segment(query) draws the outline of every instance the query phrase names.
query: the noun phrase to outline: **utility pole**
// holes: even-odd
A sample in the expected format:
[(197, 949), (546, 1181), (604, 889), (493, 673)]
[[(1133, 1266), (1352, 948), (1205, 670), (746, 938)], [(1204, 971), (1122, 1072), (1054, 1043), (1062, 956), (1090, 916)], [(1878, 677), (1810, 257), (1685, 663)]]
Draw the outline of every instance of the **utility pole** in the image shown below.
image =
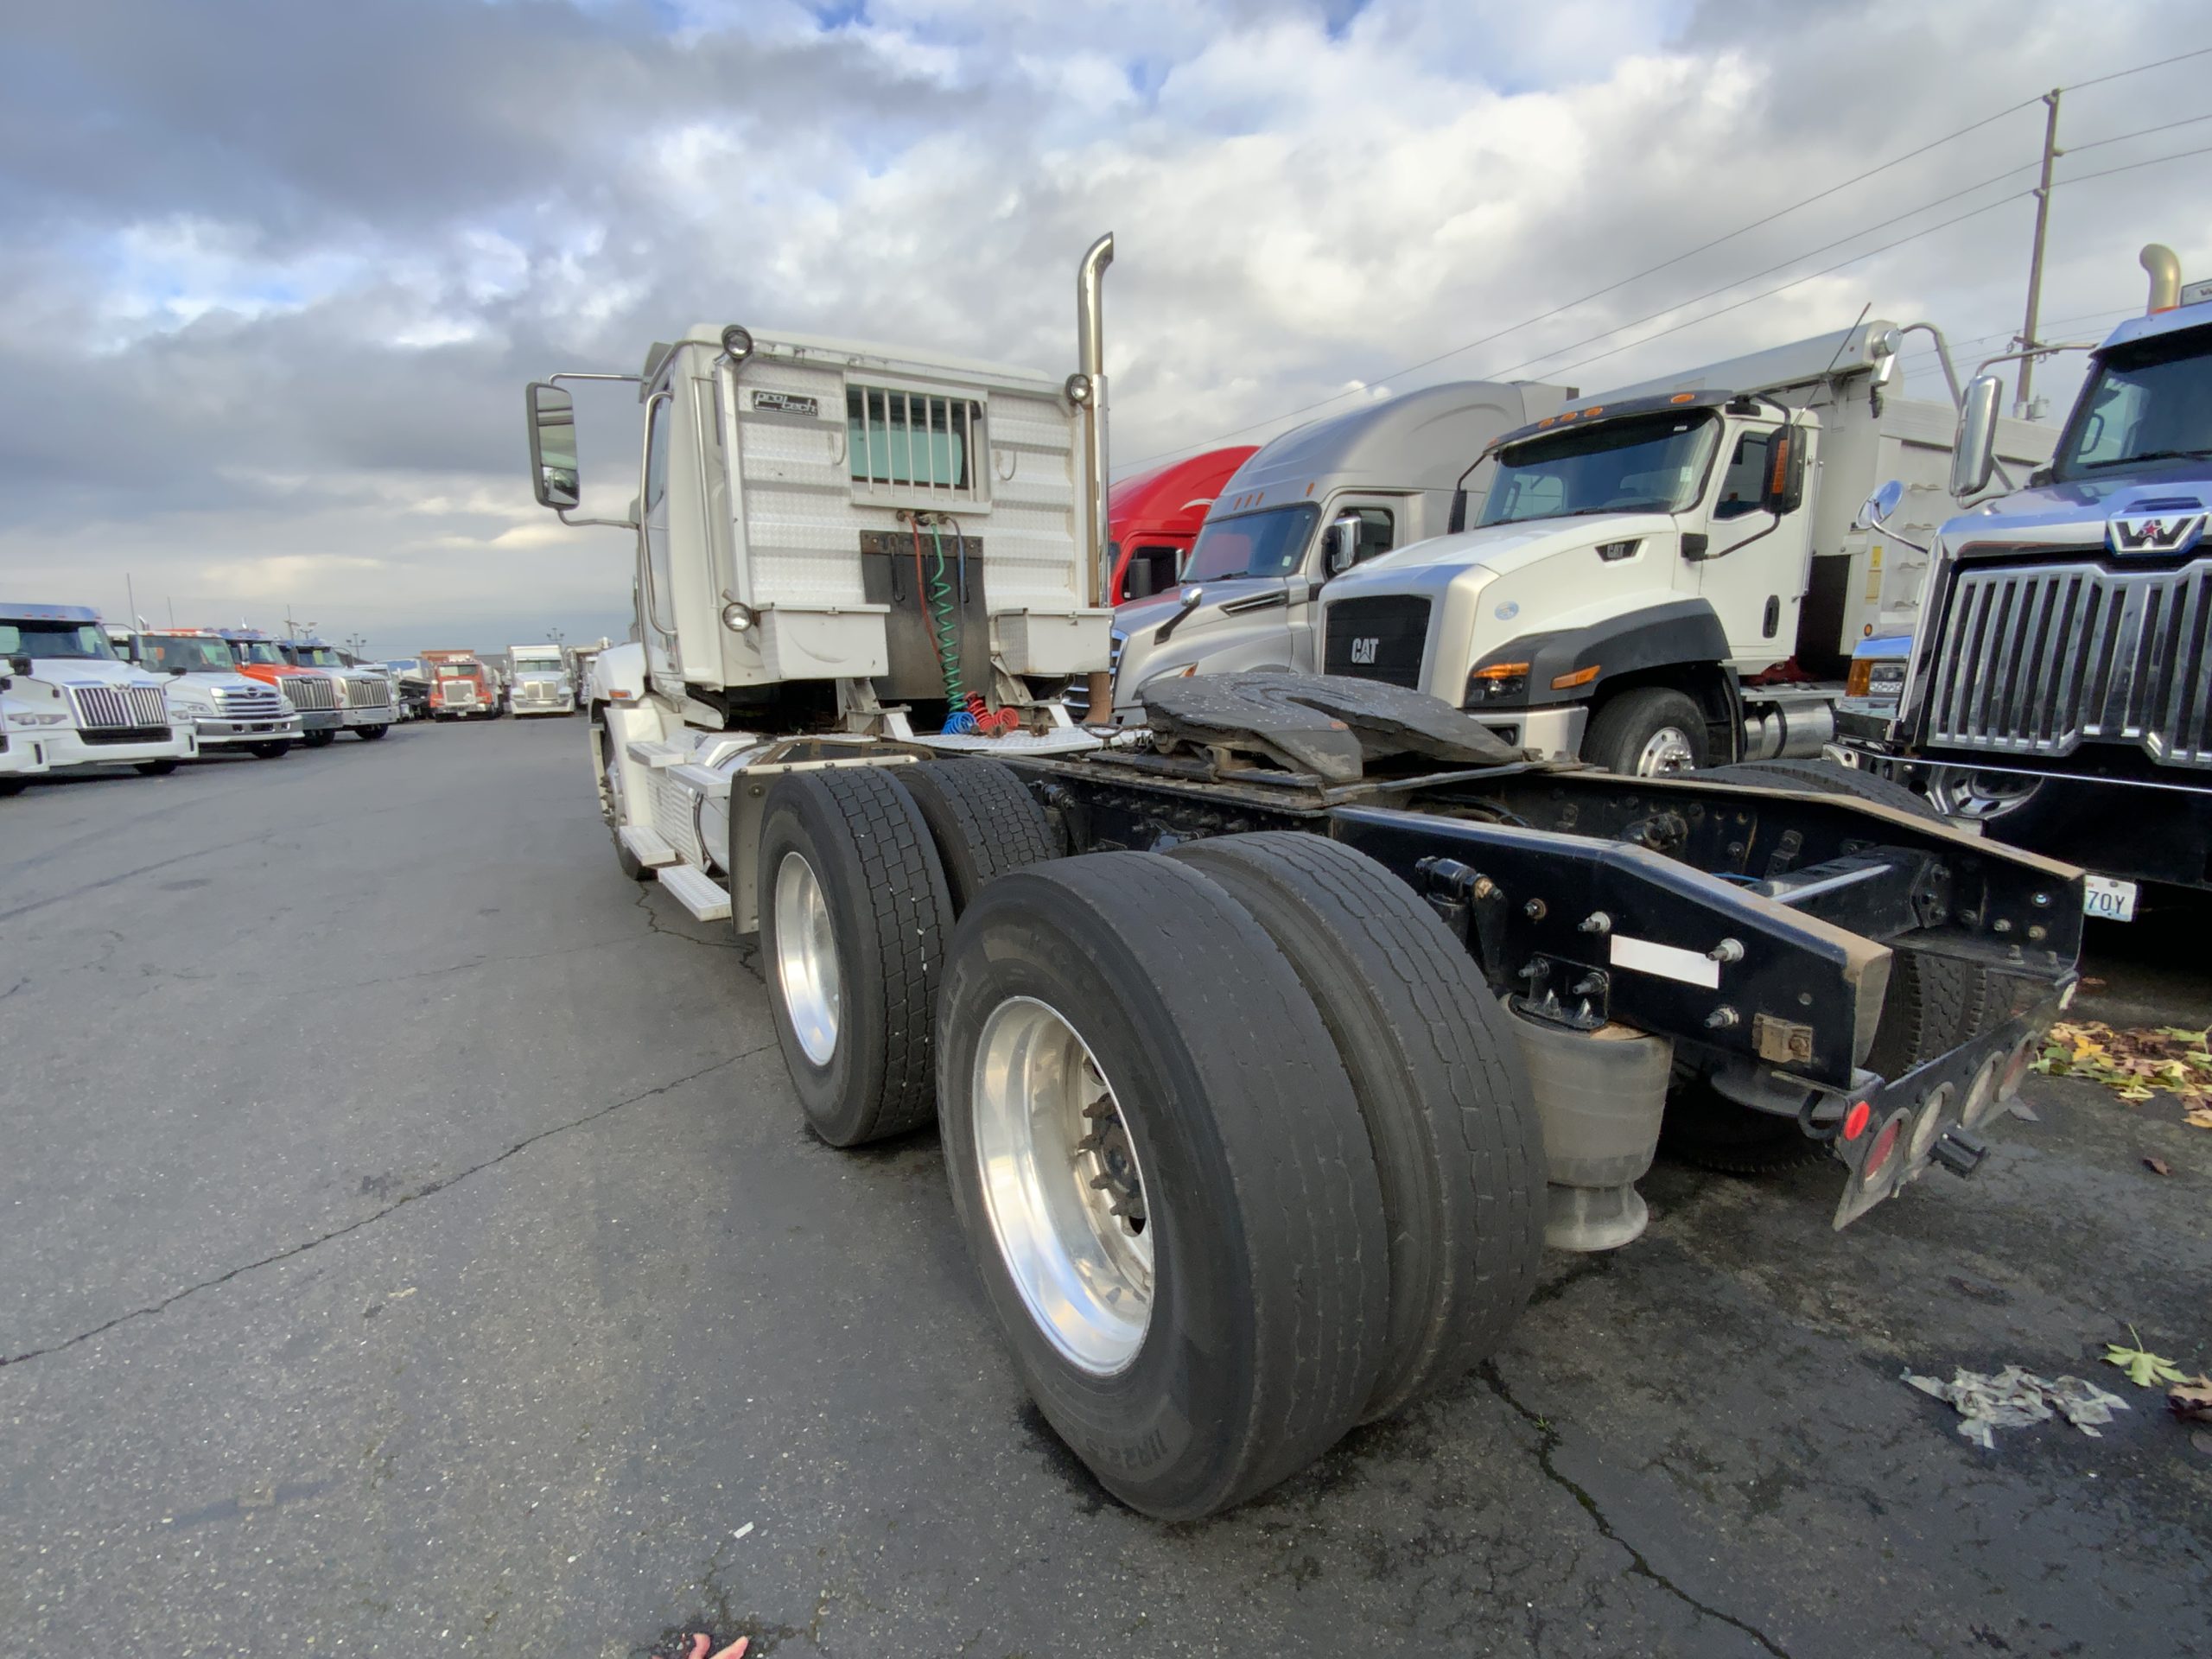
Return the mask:
[[(2047, 117), (2038, 185), (2036, 190), (2037, 207), (2024, 325), (2018, 346), (2024, 351), (2033, 351), (2037, 343), (2038, 311), (2054, 162), (2061, 153), (2056, 143), (2061, 91), (2055, 88), (2044, 97)], [(2020, 360), (2014, 414), (2020, 418), (2031, 418), (2033, 357), (2023, 357)]]

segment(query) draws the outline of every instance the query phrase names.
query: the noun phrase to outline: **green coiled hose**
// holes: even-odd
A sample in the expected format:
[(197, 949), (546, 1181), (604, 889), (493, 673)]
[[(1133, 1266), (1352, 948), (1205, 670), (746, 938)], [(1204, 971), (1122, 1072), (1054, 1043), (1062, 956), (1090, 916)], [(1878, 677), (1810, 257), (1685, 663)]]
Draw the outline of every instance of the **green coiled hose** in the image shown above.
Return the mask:
[(932, 523), (931, 531), (934, 563), (929, 576), (928, 595), (934, 635), (948, 700), (955, 711), (965, 706), (959, 661), (959, 608), (947, 574), (940, 527)]

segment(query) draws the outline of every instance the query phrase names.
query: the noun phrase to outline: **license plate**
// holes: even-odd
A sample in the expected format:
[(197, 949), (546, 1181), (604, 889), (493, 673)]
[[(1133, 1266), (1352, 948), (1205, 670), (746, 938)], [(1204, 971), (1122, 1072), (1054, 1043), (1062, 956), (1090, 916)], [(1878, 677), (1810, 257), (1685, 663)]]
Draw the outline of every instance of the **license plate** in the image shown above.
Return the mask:
[(2135, 882), (2090, 874), (2085, 877), (2084, 912), (2088, 916), (2128, 923), (2133, 919), (2139, 887)]

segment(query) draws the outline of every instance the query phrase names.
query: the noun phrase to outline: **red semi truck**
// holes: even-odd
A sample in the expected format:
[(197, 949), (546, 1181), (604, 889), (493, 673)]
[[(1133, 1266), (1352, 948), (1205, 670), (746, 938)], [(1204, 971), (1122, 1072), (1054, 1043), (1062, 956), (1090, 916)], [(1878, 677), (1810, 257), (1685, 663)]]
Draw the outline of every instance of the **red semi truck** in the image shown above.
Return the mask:
[(1220, 489), (1256, 448), (1249, 445), (1221, 448), (1185, 458), (1115, 483), (1109, 495), (1110, 534), (1114, 563), (1110, 601), (1116, 604), (1158, 594), (1174, 585)]
[(429, 680), (429, 710), (434, 720), (476, 717), (496, 718), (499, 705), (487, 666), (472, 652), (462, 650), (426, 650), (420, 656)]

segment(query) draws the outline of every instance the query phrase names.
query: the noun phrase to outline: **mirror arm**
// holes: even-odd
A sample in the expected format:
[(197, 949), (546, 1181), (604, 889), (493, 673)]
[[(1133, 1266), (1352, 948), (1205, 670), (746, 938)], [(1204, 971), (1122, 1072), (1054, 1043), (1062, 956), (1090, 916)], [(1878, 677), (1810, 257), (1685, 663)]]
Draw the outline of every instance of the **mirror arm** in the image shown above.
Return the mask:
[(555, 508), (556, 515), (561, 523), (570, 527), (607, 527), (635, 531), (640, 527), (635, 519), (573, 518), (569, 516), (571, 510)]

